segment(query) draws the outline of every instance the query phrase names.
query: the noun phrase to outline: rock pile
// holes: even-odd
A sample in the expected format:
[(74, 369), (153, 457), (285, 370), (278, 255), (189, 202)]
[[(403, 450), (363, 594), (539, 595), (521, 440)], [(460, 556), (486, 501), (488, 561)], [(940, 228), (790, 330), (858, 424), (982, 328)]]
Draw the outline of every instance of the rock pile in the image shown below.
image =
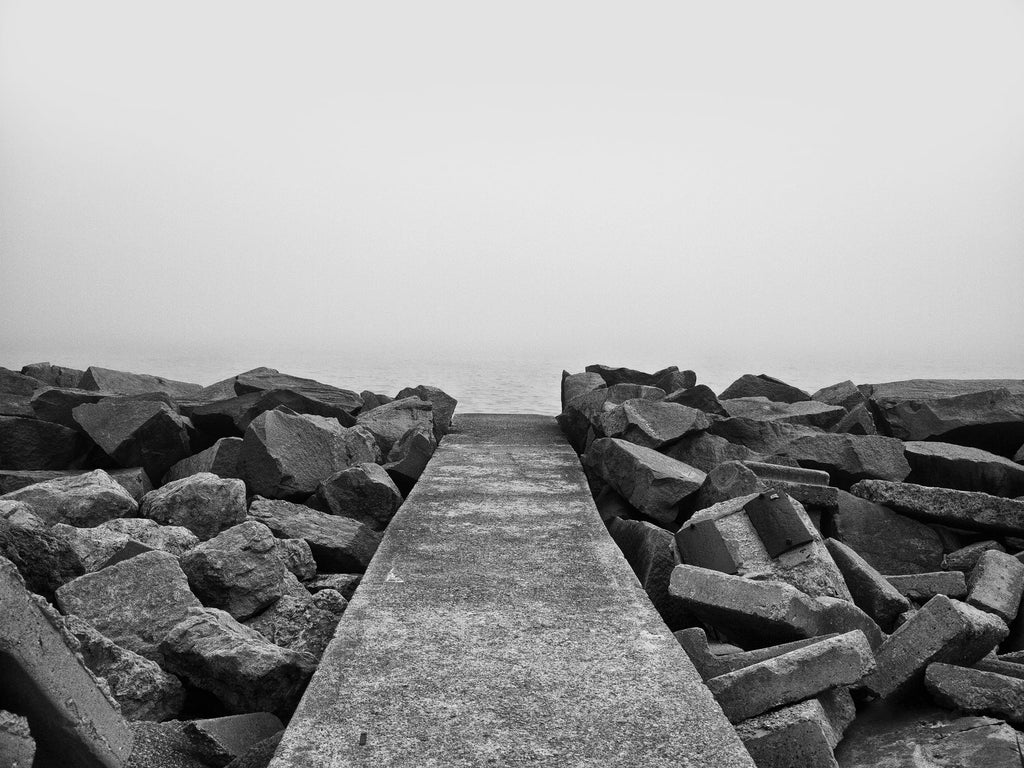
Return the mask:
[(369, 391), (360, 394), (261, 367), (208, 387), (95, 367), (82, 371), (39, 363), (15, 372), (0, 368), (0, 593), (5, 615), (0, 627), (0, 754), (5, 764), (48, 766), (265, 766), (386, 528), (449, 427), (457, 401), (433, 386), (402, 389), (395, 398)]
[(717, 396), (690, 372), (671, 367), (653, 374), (594, 364), (581, 373), (563, 373), (561, 427), (581, 457), (599, 512), (652, 602), (673, 631), (760, 767), (904, 765), (959, 766), (1020, 766), (1017, 729), (1024, 729), (1024, 611), (1024, 381), (911, 381), (859, 386), (847, 381), (811, 394), (767, 375), (744, 375)]

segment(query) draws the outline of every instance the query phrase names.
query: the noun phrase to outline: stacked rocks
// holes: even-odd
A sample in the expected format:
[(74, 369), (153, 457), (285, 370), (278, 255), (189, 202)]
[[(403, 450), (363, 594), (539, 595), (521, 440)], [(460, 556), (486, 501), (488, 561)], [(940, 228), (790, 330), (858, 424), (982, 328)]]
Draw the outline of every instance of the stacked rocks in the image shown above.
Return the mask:
[(1024, 729), (1024, 617), (1019, 617), (1024, 571), (1024, 381), (913, 381), (859, 386), (847, 381), (811, 394), (767, 375), (744, 375), (718, 395), (697, 382), (695, 373), (672, 367), (653, 373), (594, 364), (581, 373), (563, 373), (561, 427), (583, 462), (598, 510), (654, 605), (677, 637), (760, 766), (915, 765), (926, 755), (930, 765), (1019, 766), (1016, 729)]
[(19, 373), (0, 368), (0, 588), (10, 613), (0, 627), (0, 654), (11, 657), (16, 667), (0, 681), (0, 752), (39, 766), (60, 765), (67, 754), (89, 755), (82, 765), (225, 765), (234, 760), (268, 758), (387, 527), (450, 425), (456, 401), (435, 386), (403, 389), (396, 398), (368, 392), (360, 394), (261, 367), (208, 387), (95, 367), (83, 371), (36, 363)]

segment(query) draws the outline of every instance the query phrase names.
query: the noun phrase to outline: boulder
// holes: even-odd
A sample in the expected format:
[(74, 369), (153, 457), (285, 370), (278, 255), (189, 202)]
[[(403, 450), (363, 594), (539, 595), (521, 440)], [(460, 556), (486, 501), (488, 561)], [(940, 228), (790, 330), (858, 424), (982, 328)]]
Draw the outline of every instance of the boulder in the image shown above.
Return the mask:
[(959, 571), (940, 571), (936, 572), (886, 576), (887, 581), (901, 594), (918, 604), (922, 604), (939, 594), (958, 599), (966, 597), (968, 590), (964, 574)]
[(201, 543), (181, 557), (181, 566), (187, 577), (192, 591), (207, 606), (225, 610), (238, 620), (244, 620), (262, 611), (280, 598), (284, 590), (283, 580), (287, 571), (278, 550), (277, 541), (270, 529), (258, 522), (246, 521), (225, 530), (207, 541)]
[(31, 397), (28, 395), (19, 395), (0, 392), (0, 415), (5, 416), (35, 419), (36, 415), (31, 406)]
[[(5, 494), (34, 484), (67, 477), (85, 474), (91, 470), (77, 469), (79, 470), (0, 470), (0, 494)], [(145, 472), (140, 468), (129, 468), (127, 469), (111, 469), (105, 470), (110, 477), (124, 488), (138, 503), (147, 492), (154, 488)]]
[(836, 687), (856, 683), (874, 670), (875, 664), (871, 648), (862, 632), (852, 631), (823, 640), (709, 680), (706, 684), (731, 722), (736, 723), (773, 709), (813, 697)]
[(99, 527), (85, 528), (58, 523), (52, 526), (50, 531), (73, 555), (84, 568), (75, 576), (87, 572), (96, 572), (129, 542), (130, 538), (127, 534)]
[(199, 538), (186, 527), (174, 525), (162, 525), (153, 520), (142, 518), (120, 518), (101, 524), (97, 529), (120, 533), (153, 549), (168, 552), (176, 557), (180, 557), (199, 543)]
[(80, 654), (87, 668), (95, 675), (105, 681), (111, 693), (120, 706), (122, 714), (129, 720), (144, 720), (159, 721), (169, 719), (179, 714), (185, 702), (185, 691), (179, 680), (163, 671), (157, 664), (112, 642), (81, 618), (72, 615), (63, 617), (64, 626), (77, 642), (72, 649)]
[(765, 374), (756, 375), (746, 374), (735, 381), (719, 395), (720, 399), (751, 398), (762, 398), (779, 403), (794, 403), (811, 400), (811, 394)]
[(368, 390), (364, 390), (359, 394), (363, 404), (360, 412), (368, 411), (392, 401), (395, 398), (379, 393), (375, 393)]
[(904, 456), (903, 445), (899, 440), (880, 436), (865, 436), (846, 434), (822, 433), (798, 437), (785, 445), (777, 454), (795, 460), (801, 467), (820, 470), (828, 473), (833, 483), (843, 488), (847, 488), (859, 480), (872, 478), (901, 481), (910, 473), (910, 467)]
[(310, 379), (284, 374), (272, 369), (264, 368), (250, 371), (240, 374), (234, 378), (234, 389), (236, 394), (242, 395), (252, 392), (265, 392), (275, 390), (286, 390), (332, 406), (354, 416), (362, 406), (362, 399), (354, 392)]
[(111, 398), (95, 403), (79, 405), (72, 412), (75, 420), (95, 443), (115, 462), (122, 467), (143, 466), (153, 483), (157, 483), (172, 465), (190, 454), (189, 422), (164, 402), (153, 400)]
[(240, 478), (239, 458), (241, 453), (242, 439), (237, 437), (225, 437), (219, 439), (209, 448), (197, 454), (187, 457), (176, 463), (169, 470), (162, 480), (164, 484), (200, 473), (210, 473), (222, 478)]
[(406, 432), (392, 447), (388, 454), (384, 468), (403, 494), (407, 495), (422, 473), (437, 446), (437, 442), (431, 429), (423, 423)]
[(308, 582), (316, 577), (317, 572), (315, 560), (308, 542), (302, 539), (285, 539), (277, 539), (277, 554), (285, 568), (299, 580), (303, 582)]
[(115, 393), (121, 395), (133, 395), (153, 393), (163, 393), (175, 399), (195, 399), (203, 389), (201, 385), (177, 381), (158, 376), (125, 372), (91, 366), (83, 374), (78, 385), (82, 389)]
[(903, 444), (906, 458), (911, 468), (911, 474), (906, 479), (914, 484), (988, 493), (994, 495), (1012, 497), (1024, 495), (1024, 466), (1004, 457), (975, 448), (934, 441), (909, 441)]
[(932, 572), (941, 570), (944, 551), (942, 540), (937, 532), (927, 525), (894, 512), (888, 508), (840, 491), (838, 495), (838, 508), (833, 514), (831, 535), (853, 549), (880, 573), (897, 575)]
[(363, 462), (377, 462), (381, 455), (373, 438), (363, 427), (344, 428), (335, 420), (316, 416), (296, 414), (283, 409), (266, 412), (254, 419), (246, 431), (240, 455), (241, 472), (251, 493), (274, 498), (304, 499), (313, 493), (321, 480), (344, 468)]
[(884, 697), (918, 682), (923, 678), (926, 666), (934, 662), (972, 664), (990, 652), (1009, 633), (1005, 623), (998, 617), (939, 594), (915, 613), (886, 640), (876, 654), (876, 670), (861, 682), (862, 687), (874, 695)]
[(941, 663), (932, 663), (927, 668), (925, 676), (925, 687), (937, 703), (948, 708), (970, 714), (988, 714), (996, 716), (1016, 726), (1024, 726), (1024, 680), (992, 672)]
[(922, 486), (914, 484), (877, 480), (862, 480), (850, 489), (854, 495), (889, 507), (903, 514), (924, 520), (937, 522), (964, 529), (1016, 535), (1024, 535), (1024, 500), (1013, 500), (978, 492), (972, 492)]
[(942, 569), (951, 571), (955, 570), (967, 573), (973, 570), (981, 557), (986, 551), (993, 550), (1005, 553), (1005, 549), (999, 542), (992, 540), (983, 540), (969, 544), (945, 555), (942, 561)]
[(873, 650), (880, 648), (886, 636), (872, 618), (864, 611), (849, 600), (825, 596), (815, 597), (819, 607), (818, 634), (840, 633), (858, 630), (864, 634)]
[(578, 396), (566, 404), (562, 413), (556, 419), (576, 453), (583, 453), (595, 437), (602, 437), (600, 419), (604, 412), (627, 400), (639, 398), (651, 400), (660, 400), (667, 393), (658, 388), (634, 384), (617, 384), (609, 387), (599, 388)]
[(337, 590), (325, 589), (304, 597), (283, 596), (264, 612), (246, 623), (250, 628), (255, 629), (276, 645), (296, 651), (308, 654), (318, 663), (333, 636), (338, 623), (347, 605), (347, 601)]
[(693, 509), (698, 510), (705, 509), (724, 501), (751, 494), (758, 494), (767, 490), (767, 486), (762, 482), (754, 472), (739, 461), (728, 461), (719, 464), (709, 471), (693, 501)]
[(584, 466), (601, 478), (635, 508), (655, 521), (667, 524), (673, 523), (679, 515), (684, 501), (698, 491), (706, 475), (697, 469), (652, 450), (620, 439), (602, 438), (593, 443), (584, 458)]
[(852, 381), (848, 380), (820, 389), (811, 395), (811, 399), (825, 404), (841, 406), (849, 411), (867, 402), (867, 397)]
[(834, 539), (826, 539), (826, 545), (833, 560), (841, 572), (855, 604), (867, 613), (883, 631), (890, 632), (895, 629), (900, 615), (911, 609), (910, 601), (905, 597), (875, 569), (848, 546)]
[(842, 738), (846, 728), (853, 720), (856, 714), (852, 699), (845, 688), (834, 688), (814, 698), (775, 710), (737, 724), (736, 730), (758, 768), (836, 768), (833, 751)]
[(12, 768), (23, 766), (27, 767), (33, 764), (36, 749), (27, 718), (0, 709), (0, 765)]
[(187, 579), (174, 556), (166, 552), (154, 551), (139, 555), (96, 572), (84, 575), (62, 586), (56, 593), (57, 604), (63, 613), (76, 615), (84, 619), (115, 643), (157, 662), (162, 663), (159, 646), (169, 630), (184, 618), (190, 608), (200, 606), (200, 602), (189, 589)]
[(407, 432), (420, 424), (425, 424), (436, 430), (433, 423), (432, 404), (414, 396), (395, 400), (358, 416), (357, 423), (371, 433), (377, 441), (382, 455), (387, 455), (395, 443)]
[(137, 514), (138, 504), (125, 489), (101, 469), (86, 473), (62, 477), (28, 486), (3, 495), (0, 499), (18, 501), (26, 504), (46, 525), (60, 522), (82, 527), (90, 527), (112, 519)]
[(662, 389), (666, 392), (673, 392), (695, 388), (697, 379), (696, 374), (693, 370), (684, 370), (682, 371), (669, 369), (661, 375), (656, 377), (652, 386)]
[(201, 401), (184, 407), (183, 412), (200, 432), (209, 438), (241, 437), (250, 422), (263, 411), (255, 412), (256, 404), (263, 396), (263, 392), (251, 392), (244, 395), (235, 395), (232, 390), (228, 395), (219, 399)]
[(331, 589), (337, 591), (347, 600), (351, 600), (364, 574), (358, 573), (352, 574), (330, 573), (319, 574), (304, 586), (313, 594), (324, 589)]
[(244, 520), (246, 516), (246, 501), (245, 486), (241, 480), (221, 478), (211, 473), (198, 473), (169, 483), (147, 494), (140, 507), (140, 515), (164, 525), (180, 526), (188, 529), (203, 541), (207, 540)]
[(1024, 380), (910, 380), (870, 385), (868, 395), (872, 403), (880, 432), (907, 441), (940, 439), (945, 442), (974, 447), (1009, 457), (1024, 441)]
[(417, 397), (421, 400), (429, 402), (432, 407), (431, 411), (435, 438), (438, 442), (450, 430), (452, 418), (457, 405), (457, 400), (438, 388), (426, 385), (420, 385), (414, 388), (404, 388), (397, 395), (395, 400), (400, 400), (410, 397)]
[(817, 429), (803, 425), (776, 420), (768, 420), (744, 417), (729, 417), (714, 421), (707, 430), (712, 434), (723, 438), (734, 444), (743, 446), (754, 452), (764, 456), (774, 454), (794, 439), (802, 435), (820, 433)]
[[(255, 745), (261, 743), (282, 733), (284, 726), (279, 718), (268, 712), (252, 713), (189, 721), (183, 724), (183, 731), (206, 757), (206, 762), (218, 765), (226, 765), (245, 754)], [(263, 768), (272, 755), (272, 750), (264, 764)]]
[(857, 435), (875, 435), (879, 433), (869, 406), (865, 404), (860, 404), (855, 407), (827, 431), (835, 433), (845, 433)]
[(64, 629), (61, 618), (46, 601), (27, 592), (15, 566), (0, 557), (0, 602), (4, 612), (0, 627), (0, 656), (4, 670), (3, 701), (16, 704), (19, 713), (29, 718), (37, 745), (34, 765), (91, 768), (97, 766), (120, 766), (127, 760), (132, 748), (132, 737), (116, 704), (84, 664), (73, 648), (75, 641)]
[(48, 362), (42, 362), (22, 366), (21, 373), (51, 386), (66, 388), (77, 388), (83, 375), (84, 371), (68, 367), (52, 365)]
[(79, 389), (69, 389), (53, 387), (44, 387), (35, 391), (30, 400), (31, 414), (36, 418), (61, 425), (78, 431), (80, 427), (73, 417), (72, 413), (74, 408), (80, 405), (88, 403), (95, 403), (112, 396), (112, 393), (91, 391)]
[(1014, 556), (995, 550), (987, 550), (981, 555), (968, 580), (968, 593), (966, 601), (969, 605), (994, 614), (1009, 624), (1017, 615), (1024, 592), (1024, 565)]
[(268, 526), (277, 537), (303, 539), (309, 544), (318, 568), (325, 572), (364, 572), (380, 542), (380, 534), (354, 519), (323, 513), (298, 504), (256, 497), (250, 506), (249, 517)]
[(401, 492), (383, 468), (377, 464), (364, 462), (335, 473), (322, 481), (317, 487), (316, 494), (324, 510), (332, 514), (351, 518), (360, 521), (375, 530), (383, 530), (397, 511), (403, 500)]
[(686, 652), (702, 679), (706, 680), (735, 671), (821, 641), (835, 635), (823, 635), (748, 651), (730, 648), (726, 652), (718, 651), (722, 644), (717, 644), (714, 652), (710, 646), (704, 629), (693, 627), (674, 631), (674, 636)]
[[(675, 366), (670, 366), (655, 372), (651, 374), (624, 367), (616, 367), (599, 364), (586, 365), (585, 371), (589, 373), (597, 373), (609, 387), (619, 384), (628, 384), (646, 386), (658, 386), (656, 382), (680, 370)], [(693, 378), (695, 383), (695, 374)]]
[(689, 388), (673, 390), (666, 390), (669, 392), (661, 402), (674, 403), (697, 409), (710, 414), (728, 416), (727, 412), (711, 389), (705, 385), (696, 385)]
[(567, 404), (579, 396), (607, 386), (604, 380), (599, 374), (592, 372), (586, 372), (571, 374), (563, 370), (561, 388), (561, 407), (564, 412)]
[(689, 433), (705, 430), (711, 424), (706, 414), (702, 411), (682, 405), (638, 398), (627, 400), (607, 411), (600, 418), (601, 430), (606, 437), (622, 439), (644, 447), (659, 449), (676, 441)]
[(52, 531), (24, 505), (7, 505), (8, 509), (0, 511), (0, 554), (15, 565), (29, 590), (52, 600), (54, 593), (59, 587), (85, 573), (85, 567), (77, 552), (58, 534)]
[(724, 438), (703, 431), (688, 434), (678, 441), (669, 446), (665, 446), (661, 452), (670, 457), (707, 473), (723, 462), (753, 459), (759, 455), (744, 446), (731, 443)]
[(673, 538), (671, 533), (648, 522), (613, 518), (608, 523), (608, 531), (620, 549), (654, 606), (670, 629), (674, 630), (692, 625), (694, 621), (686, 612), (680, 600), (669, 593), (669, 584), (673, 568), (676, 564)]
[(11, 416), (0, 416), (0, 468), (11, 470), (54, 470), (71, 468), (82, 458), (87, 448), (87, 443), (77, 431), (60, 425), (36, 419)]
[(45, 384), (43, 382), (31, 376), (0, 367), (0, 393), (19, 395), (30, 395), (36, 390)]
[(846, 414), (845, 410), (838, 406), (831, 406), (811, 400), (788, 403), (770, 401), (762, 397), (749, 397), (745, 398), (720, 399), (721, 404), (730, 417), (745, 418), (760, 421), (773, 421), (826, 430), (838, 423)]
[(315, 666), (313, 660), (306, 654), (282, 648), (268, 641), (257, 631), (247, 628), (225, 612), (214, 608), (192, 608), (166, 635), (160, 644), (165, 668), (185, 679), (194, 686), (213, 694), (231, 714), (266, 711), (287, 716), (293, 710)]

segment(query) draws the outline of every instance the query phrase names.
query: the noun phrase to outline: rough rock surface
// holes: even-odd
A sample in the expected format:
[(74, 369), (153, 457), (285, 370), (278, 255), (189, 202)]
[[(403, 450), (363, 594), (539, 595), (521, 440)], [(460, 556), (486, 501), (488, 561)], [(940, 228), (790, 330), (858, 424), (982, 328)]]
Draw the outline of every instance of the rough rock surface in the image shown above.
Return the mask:
[(284, 590), (283, 580), (287, 571), (278, 550), (277, 540), (269, 528), (259, 522), (247, 521), (221, 532), (216, 536), (196, 546), (181, 558), (181, 566), (195, 595), (207, 606), (225, 610), (238, 620), (244, 620), (259, 613), (280, 598)]
[(1017, 616), (1024, 590), (1024, 565), (1015, 557), (996, 550), (987, 550), (980, 557), (977, 564), (971, 573), (968, 584), (969, 590), (966, 601), (970, 605), (995, 614), (1008, 623)]
[(199, 543), (199, 538), (186, 527), (174, 525), (162, 525), (153, 520), (142, 518), (119, 518), (102, 524), (96, 528), (124, 534), (133, 539), (153, 549), (165, 551), (179, 557)]
[(613, 518), (608, 525), (608, 530), (630, 565), (654, 606), (671, 630), (692, 625), (693, 619), (688, 616), (680, 600), (669, 594), (668, 589), (672, 571), (676, 564), (673, 538), (670, 532), (648, 522)]
[(705, 385), (696, 385), (689, 388), (672, 390), (663, 398), (662, 402), (679, 404), (700, 410), (709, 414), (727, 416), (728, 414), (712, 390)]
[(362, 407), (362, 399), (354, 392), (319, 382), (315, 380), (281, 373), (276, 370), (268, 368), (258, 368), (238, 375), (232, 380), (234, 392), (240, 395), (252, 392), (265, 392), (273, 390), (284, 390), (295, 393), (330, 404), (353, 415)]
[(23, 366), (20, 373), (55, 387), (72, 388), (78, 388), (84, 371), (68, 367), (53, 365), (47, 361)]
[(64, 585), (56, 593), (57, 604), (63, 613), (76, 615), (86, 620), (112, 641), (125, 648), (160, 663), (159, 645), (170, 629), (182, 619), (190, 608), (200, 606), (200, 602), (189, 589), (187, 579), (176, 558), (168, 553), (153, 551), (136, 556), (94, 573), (84, 575)]
[(112, 393), (52, 387), (46, 387), (36, 391), (31, 397), (30, 406), (32, 414), (35, 418), (58, 424), (73, 430), (79, 430), (80, 427), (73, 417), (72, 412), (75, 407), (85, 403), (95, 403), (104, 398), (111, 397)]
[(767, 487), (752, 470), (739, 461), (729, 461), (720, 463), (710, 470), (693, 500), (694, 510), (700, 510), (708, 508), (723, 501), (766, 491)]
[[(281, 733), (284, 727), (280, 719), (270, 713), (259, 712), (253, 713), (190, 721), (183, 724), (183, 730), (207, 756), (207, 762), (214, 762), (218, 764), (229, 764), (246, 753), (254, 746)], [(271, 751), (265, 762), (273, 755)]]
[(706, 432), (690, 433), (670, 446), (666, 446), (662, 452), (671, 458), (689, 465), (707, 473), (723, 462), (730, 461), (741, 461), (755, 458), (759, 456), (745, 446), (731, 443), (724, 438)]
[(78, 385), (81, 389), (116, 393), (120, 395), (132, 395), (152, 393), (164, 393), (172, 397), (186, 399), (198, 396), (202, 389), (201, 385), (177, 381), (158, 376), (119, 371), (95, 366), (90, 366), (82, 375)]
[(793, 459), (802, 467), (828, 472), (834, 484), (846, 488), (859, 480), (872, 478), (901, 481), (907, 477), (911, 469), (904, 456), (903, 444), (896, 439), (878, 436), (824, 433), (798, 437), (786, 445), (778, 454)]
[(561, 404), (563, 412), (567, 405), (577, 397), (597, 389), (603, 388), (607, 386), (604, 380), (599, 374), (592, 372), (585, 372), (570, 374), (566, 371), (563, 371), (561, 391)]
[(243, 521), (246, 516), (246, 501), (245, 486), (241, 480), (221, 478), (211, 473), (199, 473), (169, 483), (143, 497), (139, 515), (165, 525), (181, 526), (191, 531), (201, 540), (208, 540), (222, 531)]
[(85, 573), (85, 566), (77, 552), (57, 533), (52, 531), (25, 507), (7, 504), (8, 510), (0, 510), (0, 554), (15, 565), (23, 578), (29, 590), (50, 599), (59, 587)]
[(943, 557), (942, 566), (944, 570), (955, 570), (968, 573), (974, 569), (981, 557), (986, 551), (993, 550), (1005, 552), (1003, 545), (994, 540), (986, 540), (972, 543), (948, 553)]
[(903, 446), (912, 471), (906, 479), (915, 484), (944, 487), (1010, 497), (1024, 495), (1024, 466), (1004, 457), (975, 448), (934, 441), (907, 441)]
[(437, 446), (437, 442), (432, 431), (425, 425), (421, 424), (405, 433), (392, 447), (388, 454), (384, 468), (399, 488), (405, 495), (419, 478)]
[(240, 478), (239, 461), (242, 443), (242, 439), (237, 437), (224, 437), (217, 440), (210, 448), (181, 460), (171, 467), (163, 479), (164, 484), (172, 481), (179, 480), (198, 473), (211, 473), (223, 478)]
[(8, 768), (27, 768), (32, 765), (36, 749), (34, 740), (30, 731), (28, 720), (21, 716), (0, 709), (0, 764)]
[(773, 454), (783, 449), (785, 445), (801, 435), (815, 434), (819, 431), (809, 426), (774, 420), (767, 420), (740, 416), (730, 417), (713, 421), (708, 430), (711, 434), (724, 438), (732, 443), (744, 446), (752, 451), (765, 456)]
[(584, 453), (591, 441), (600, 436), (600, 418), (604, 412), (627, 400), (639, 398), (654, 400), (661, 400), (666, 394), (661, 388), (632, 384), (621, 383), (611, 386), (597, 389), (578, 396), (566, 404), (562, 414), (557, 417), (557, 421), (574, 449), (579, 453)]
[[(609, 387), (621, 384), (629, 384), (655, 387), (659, 386), (658, 382), (668, 375), (679, 372), (678, 366), (671, 366), (652, 373), (648, 373), (626, 367), (618, 367), (599, 364), (586, 365), (585, 371), (589, 373), (597, 373)], [(685, 373), (691, 373), (695, 384), (696, 378), (694, 372), (684, 372), (684, 377), (689, 380)]]
[(53, 535), (57, 537), (69, 548), (84, 567), (83, 573), (97, 571), (116, 553), (125, 547), (131, 539), (127, 534), (101, 527), (84, 528), (58, 523), (50, 529)]
[(705, 430), (710, 424), (705, 412), (683, 405), (639, 398), (625, 401), (603, 414), (599, 420), (605, 437), (622, 439), (641, 446), (659, 449), (680, 439), (688, 433)]
[(71, 468), (86, 450), (86, 444), (79, 432), (60, 425), (36, 419), (13, 416), (0, 416), (0, 468), (15, 470), (57, 470)]
[(911, 609), (910, 602), (882, 575), (853, 550), (841, 542), (828, 538), (825, 545), (842, 574), (856, 605), (866, 612), (879, 626), (883, 631), (890, 632), (894, 629), (900, 615)]
[(842, 738), (845, 729), (856, 715), (852, 699), (845, 688), (835, 688), (815, 698), (784, 707), (737, 724), (737, 731), (758, 768), (835, 768), (833, 750)]
[(850, 411), (856, 407), (867, 402), (866, 396), (852, 381), (847, 380), (830, 386), (822, 388), (811, 395), (811, 399), (831, 405), (838, 405)]
[(337, 472), (321, 481), (316, 490), (317, 497), (329, 513), (358, 520), (375, 530), (383, 530), (397, 511), (403, 500), (400, 490), (381, 466), (373, 463), (364, 462)]
[(101, 469), (83, 474), (59, 478), (28, 486), (4, 495), (0, 499), (21, 501), (30, 507), (33, 513), (48, 524), (61, 522), (82, 527), (94, 526), (112, 519), (137, 514), (138, 504), (125, 489)]
[(754, 420), (779, 422), (823, 429), (828, 429), (840, 421), (847, 414), (843, 408), (808, 400), (792, 403), (785, 403), (770, 401), (760, 397), (720, 399), (721, 404), (730, 417), (748, 418)]
[(995, 715), (1014, 725), (1024, 725), (1024, 680), (996, 673), (941, 663), (933, 663), (928, 666), (925, 675), (925, 686), (936, 702), (949, 708), (971, 714), (984, 714)]
[(296, 651), (307, 653), (318, 662), (332, 637), (348, 602), (340, 593), (332, 589), (325, 589), (304, 597), (285, 595), (264, 612), (246, 623), (249, 627), (258, 631), (274, 644)]
[(428, 424), (434, 429), (431, 403), (415, 396), (395, 400), (365, 413), (361, 413), (357, 418), (357, 424), (372, 433), (378, 442), (382, 455), (387, 455), (395, 443), (407, 432), (420, 424)]
[(936, 572), (902, 575), (893, 575), (885, 577), (901, 594), (917, 603), (925, 603), (936, 595), (940, 594), (959, 599), (966, 597), (968, 589), (964, 575), (961, 571), (941, 571)]
[(765, 374), (754, 375), (745, 373), (718, 396), (723, 399), (751, 397), (764, 397), (771, 401), (786, 403), (792, 403), (811, 400), (810, 394), (793, 386)]
[(288, 571), (301, 581), (305, 582), (315, 579), (317, 570), (309, 543), (302, 539), (291, 539), (285, 538), (277, 540), (277, 555)]
[(405, 388), (398, 392), (395, 401), (411, 397), (416, 397), (431, 404), (431, 410), (435, 437), (438, 442), (450, 430), (452, 418), (457, 405), (457, 400), (438, 388), (432, 386), (420, 385), (413, 388)]

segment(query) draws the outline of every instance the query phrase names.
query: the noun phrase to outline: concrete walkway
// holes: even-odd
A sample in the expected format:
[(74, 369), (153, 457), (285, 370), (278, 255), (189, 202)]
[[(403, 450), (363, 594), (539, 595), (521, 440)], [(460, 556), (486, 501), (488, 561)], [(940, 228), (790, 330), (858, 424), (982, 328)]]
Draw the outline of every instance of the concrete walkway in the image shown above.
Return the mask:
[(291, 723), (270, 768), (366, 766), (374, 768), (484, 766), (705, 766), (712, 768), (753, 767), (753, 763), (681, 648), (658, 616), (599, 519), (577, 458), (549, 416), (461, 415), (390, 527)]

